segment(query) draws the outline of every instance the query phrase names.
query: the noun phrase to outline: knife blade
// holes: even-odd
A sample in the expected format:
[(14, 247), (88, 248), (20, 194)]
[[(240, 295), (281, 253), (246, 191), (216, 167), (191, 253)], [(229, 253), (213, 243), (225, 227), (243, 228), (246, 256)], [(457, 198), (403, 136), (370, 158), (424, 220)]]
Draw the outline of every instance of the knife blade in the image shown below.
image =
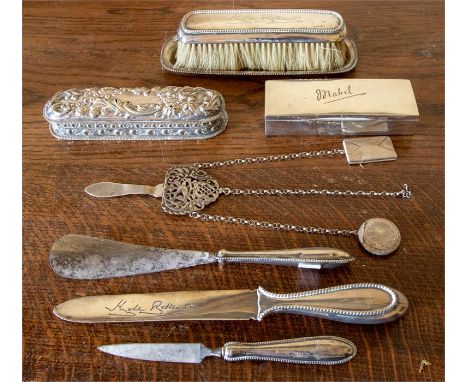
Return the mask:
[(350, 284), (315, 290), (296, 293), (280, 294), (269, 292), (260, 286), (254, 290), (213, 290), (114, 295), (88, 296), (70, 300), (56, 306), (53, 311), (56, 316), (67, 321), (87, 323), (108, 322), (133, 322), (189, 320), (243, 320), (254, 319), (259, 321), (268, 314), (277, 312), (299, 314), (343, 322), (369, 324), (388, 322), (400, 318), (406, 311), (408, 304), (406, 297), (400, 292), (384, 285), (364, 283), (365, 284)]
[(329, 336), (316, 336), (255, 343), (229, 342), (220, 348), (210, 349), (200, 343), (138, 343), (107, 345), (97, 347), (100, 351), (117, 356), (140, 360), (166, 362), (195, 363), (201, 363), (204, 358), (211, 356), (220, 357), (228, 361), (253, 360), (259, 360), (309, 364), (333, 365), (348, 362), (356, 355), (356, 347), (352, 342), (344, 338)]
[(343, 265), (354, 260), (354, 257), (343, 251), (331, 248), (310, 248), (277, 250), (237, 252), (221, 250), (216, 253), (189, 250), (167, 249), (131, 244), (84, 235), (69, 234), (58, 239), (53, 245), (49, 254), (49, 263), (53, 270), (62, 277), (77, 279), (98, 279), (143, 274), (183, 268), (212, 263), (255, 263), (285, 265), (316, 269), (333, 268)]

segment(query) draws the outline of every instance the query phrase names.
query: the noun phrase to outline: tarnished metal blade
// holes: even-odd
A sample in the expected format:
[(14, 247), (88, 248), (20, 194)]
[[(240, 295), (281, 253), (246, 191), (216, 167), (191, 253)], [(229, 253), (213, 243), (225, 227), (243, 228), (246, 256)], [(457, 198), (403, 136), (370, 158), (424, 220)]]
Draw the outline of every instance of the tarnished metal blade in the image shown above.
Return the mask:
[(60, 318), (68, 321), (89, 323), (102, 322), (132, 322), (155, 321), (194, 320), (236, 320), (257, 319), (258, 307), (257, 290), (210, 290), (206, 291), (195, 291), (171, 292), (148, 294), (107, 295), (81, 297), (62, 303), (54, 308), (54, 314)]
[(163, 249), (119, 242), (90, 236), (70, 234), (62, 237), (55, 242), (49, 254), (49, 261), (52, 268), (56, 273), (63, 277), (77, 279), (98, 279), (143, 274), (188, 267), (215, 262), (216, 258), (207, 252), (184, 250)]
[(203, 345), (198, 343), (162, 343), (158, 344), (144, 343), (137, 343), (135, 344), (126, 344), (106, 345), (98, 347), (99, 350), (113, 355), (135, 359), (151, 361), (171, 362), (194, 363), (199, 363), (207, 356), (211, 354), (211, 351)]

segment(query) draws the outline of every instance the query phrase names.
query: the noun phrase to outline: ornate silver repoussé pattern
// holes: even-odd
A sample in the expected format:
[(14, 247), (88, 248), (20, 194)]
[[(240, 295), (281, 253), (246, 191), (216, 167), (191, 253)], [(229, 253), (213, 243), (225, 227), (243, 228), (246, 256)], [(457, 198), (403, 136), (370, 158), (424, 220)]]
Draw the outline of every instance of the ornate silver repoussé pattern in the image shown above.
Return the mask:
[(51, 134), (60, 139), (75, 140), (156, 140), (199, 139), (210, 138), (222, 132), (227, 123), (227, 114), (224, 107), (224, 99), (220, 93), (199, 87), (189, 87), (167, 86), (168, 87), (138, 88), (115, 88), (111, 87), (76, 89), (70, 89), (56, 93), (46, 104), (44, 108), (44, 117), (49, 122)]

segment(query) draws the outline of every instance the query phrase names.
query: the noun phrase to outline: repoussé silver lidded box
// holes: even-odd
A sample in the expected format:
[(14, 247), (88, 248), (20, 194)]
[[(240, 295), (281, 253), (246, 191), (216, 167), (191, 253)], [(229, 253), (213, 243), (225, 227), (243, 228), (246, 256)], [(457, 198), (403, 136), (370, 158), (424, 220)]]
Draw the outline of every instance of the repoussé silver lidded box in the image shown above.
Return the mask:
[(148, 88), (128, 88), (100, 87), (67, 90), (56, 93), (45, 105), (43, 115), (49, 123), (51, 133), (58, 139), (73, 140), (174, 140), (203, 139), (215, 136), (223, 131), (228, 120), (223, 97), (217, 91), (196, 87), (167, 86)]

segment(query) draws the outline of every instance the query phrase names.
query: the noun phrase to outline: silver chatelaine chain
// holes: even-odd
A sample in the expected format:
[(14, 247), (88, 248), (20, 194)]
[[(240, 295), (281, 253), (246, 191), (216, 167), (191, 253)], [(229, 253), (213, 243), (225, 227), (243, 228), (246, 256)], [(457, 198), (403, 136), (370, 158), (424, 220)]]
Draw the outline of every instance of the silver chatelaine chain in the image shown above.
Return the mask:
[(358, 230), (332, 229), (306, 226), (267, 222), (263, 222), (252, 219), (236, 218), (237, 217), (205, 214), (206, 213), (201, 214), (197, 212), (191, 212), (189, 215), (190, 217), (204, 221), (215, 222), (221, 222), (231, 224), (248, 225), (267, 229), (271, 229), (281, 231), (292, 231), (304, 233), (321, 234), (351, 236), (355, 236), (358, 234)]
[(217, 181), (204, 170), (228, 166), (294, 160), (323, 157), (332, 157), (346, 154), (349, 163), (363, 163), (397, 159), (392, 144), (388, 137), (373, 137), (344, 140), (344, 149), (337, 149), (313, 151), (235, 159), (223, 161), (196, 163), (190, 166), (174, 166), (167, 171), (164, 183), (154, 186), (149, 186), (103, 182), (92, 184), (85, 189), (87, 193), (96, 197), (112, 197), (133, 194), (144, 194), (162, 198), (161, 206), (166, 213), (176, 215), (186, 215), (198, 220), (251, 226), (282, 231), (290, 231), (329, 235), (357, 236), (360, 242), (367, 251), (376, 255), (386, 255), (396, 250), (401, 240), (400, 232), (394, 223), (386, 219), (380, 218), (372, 218), (365, 221), (358, 230), (336, 229), (268, 222), (229, 216), (212, 215), (199, 212), (209, 204), (215, 202), (220, 195), (255, 195), (259, 196), (270, 195), (312, 195), (380, 197), (411, 198), (411, 188), (405, 184), (402, 190), (395, 192), (390, 192), (313, 189), (243, 189), (220, 187)]
[(196, 163), (192, 166), (199, 169), (205, 169), (218, 168), (227, 166), (260, 163), (268, 162), (285, 161), (292, 160), (313, 158), (322, 157), (331, 157), (345, 154), (345, 151), (343, 149), (335, 148), (336, 149), (303, 152), (299, 152), (295, 153), (274, 155), (264, 156), (260, 156), (252, 158), (242, 158), (234, 159), (223, 161), (216, 161), (212, 162)]
[[(343, 191), (338, 190), (298, 189), (254, 189), (220, 188), (219, 192), (225, 195), (301, 195), (352, 196), (378, 197), (411, 198), (412, 195), (410, 186), (404, 183), (404, 187), (401, 191), (391, 192), (383, 191), (379, 192), (375, 191), (353, 191), (349, 190)], [(213, 222), (220, 222), (232, 224), (246, 225), (281, 231), (292, 231), (304, 233), (333, 235), (352, 236), (358, 235), (358, 230), (333, 229), (268, 222), (263, 222), (252, 219), (237, 218), (230, 216), (211, 215), (204, 213), (199, 213), (194, 211), (189, 214), (190, 217), (204, 221)], [(247, 158), (241, 158), (221, 161), (198, 163), (193, 164), (193, 168), (204, 169), (219, 168), (228, 166), (293, 160), (323, 157), (331, 157), (345, 154), (344, 149), (334, 148), (336, 149), (303, 152)]]

